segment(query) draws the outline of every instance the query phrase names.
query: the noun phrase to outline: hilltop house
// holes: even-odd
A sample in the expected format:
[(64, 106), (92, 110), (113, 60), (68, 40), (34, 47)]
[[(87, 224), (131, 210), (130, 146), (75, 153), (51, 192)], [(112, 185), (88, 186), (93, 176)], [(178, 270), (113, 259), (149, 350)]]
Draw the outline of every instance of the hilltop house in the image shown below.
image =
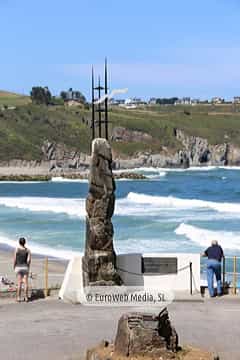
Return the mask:
[(61, 97), (64, 101), (65, 105), (70, 106), (78, 106), (84, 104), (86, 100), (83, 94), (79, 91), (75, 91), (71, 88), (67, 91), (62, 91), (60, 95)]
[(115, 105), (117, 106), (125, 104), (125, 99), (117, 99), (111, 98), (109, 101), (109, 105)]
[(155, 98), (150, 98), (148, 103), (150, 104), (148, 105), (156, 105), (157, 101), (157, 99)]
[(140, 98), (136, 98), (137, 97), (133, 98), (130, 98), (125, 100), (125, 105), (132, 105), (139, 106), (148, 104), (145, 102), (147, 101), (145, 101)]
[(175, 103), (175, 105), (191, 105), (192, 103), (192, 101), (190, 97), (183, 97), (182, 99), (178, 99)]
[(224, 98), (218, 97), (213, 97), (211, 100), (212, 103), (215, 104), (223, 104), (225, 102)]
[(233, 100), (234, 103), (236, 104), (240, 104), (240, 96), (235, 96)]

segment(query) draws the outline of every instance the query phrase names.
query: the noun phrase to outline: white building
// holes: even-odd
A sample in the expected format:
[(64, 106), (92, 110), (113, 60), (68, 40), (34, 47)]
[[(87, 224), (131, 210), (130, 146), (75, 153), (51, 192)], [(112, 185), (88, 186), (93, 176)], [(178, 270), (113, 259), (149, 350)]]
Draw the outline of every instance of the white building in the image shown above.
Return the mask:
[(240, 96), (235, 96), (233, 100), (234, 103), (236, 104), (240, 104)]
[(224, 98), (218, 97), (213, 97), (211, 101), (213, 104), (223, 104), (225, 102)]
[(190, 97), (183, 97), (183, 98), (176, 101), (175, 104), (176, 105), (191, 105), (192, 103), (192, 101)]
[(148, 103), (150, 104), (148, 105), (156, 105), (156, 103), (157, 99), (155, 98), (150, 98)]

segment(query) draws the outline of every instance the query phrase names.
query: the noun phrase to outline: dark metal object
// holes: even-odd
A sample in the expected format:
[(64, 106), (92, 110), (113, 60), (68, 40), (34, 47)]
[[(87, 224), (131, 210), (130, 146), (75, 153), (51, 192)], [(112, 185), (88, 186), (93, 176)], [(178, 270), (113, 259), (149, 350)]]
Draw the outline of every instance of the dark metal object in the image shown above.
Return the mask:
[(92, 131), (92, 141), (95, 137), (95, 107), (94, 100), (95, 102), (94, 95), (94, 70), (92, 66), (92, 121), (91, 125)]
[(192, 262), (189, 263), (190, 275), (190, 295), (194, 294), (193, 293), (193, 275), (192, 266)]
[[(108, 92), (108, 82), (107, 63), (107, 59), (105, 59), (105, 82), (104, 86), (105, 87), (101, 86), (100, 77), (98, 79), (98, 85), (96, 88), (94, 85), (94, 70), (92, 67), (92, 140), (94, 140), (96, 136), (96, 133), (95, 128), (98, 126), (99, 129), (98, 134), (101, 139), (102, 135), (102, 125), (105, 124), (105, 137), (108, 141), (109, 134), (108, 125), (109, 127), (108, 112), (108, 100), (107, 96)], [(95, 101), (100, 99), (101, 97), (101, 92), (104, 90), (106, 97), (104, 101), (104, 108), (103, 108), (101, 103), (100, 102), (96, 108), (95, 106)], [(98, 118), (96, 121), (95, 116), (96, 111), (98, 114)], [(97, 91), (97, 95), (99, 97), (95, 99), (95, 91)], [(104, 113), (104, 119), (102, 119), (102, 113)]]
[[(99, 134), (99, 138), (101, 138), (101, 134), (102, 136), (101, 131), (102, 130), (101, 127), (102, 127), (101, 120), (102, 122), (101, 117), (101, 103), (99, 103), (98, 106), (98, 115), (99, 121), (98, 119)], [(99, 75), (98, 82), (98, 89), (97, 87), (98, 93), (98, 97), (100, 100), (101, 94), (101, 92), (102, 88), (100, 82), (100, 77)]]
[(225, 292), (225, 280), (226, 266), (225, 257), (223, 257), (222, 264), (222, 275), (223, 283), (222, 281), (223, 289), (223, 295)]
[[(105, 137), (107, 141), (108, 139), (108, 99), (106, 96), (105, 101)], [(107, 60), (105, 57), (105, 95), (107, 95), (108, 89), (108, 83), (107, 64)]]
[(173, 257), (172, 258), (162, 257), (163, 258), (157, 257), (143, 257), (142, 260), (142, 273), (151, 274), (156, 274), (154, 275), (161, 274), (163, 275), (168, 274), (177, 274), (177, 258)]

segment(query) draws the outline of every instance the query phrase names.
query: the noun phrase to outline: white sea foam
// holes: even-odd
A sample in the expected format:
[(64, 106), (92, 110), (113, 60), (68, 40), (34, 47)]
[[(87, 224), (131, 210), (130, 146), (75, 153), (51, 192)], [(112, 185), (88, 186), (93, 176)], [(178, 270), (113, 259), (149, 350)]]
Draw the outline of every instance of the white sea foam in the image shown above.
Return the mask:
[(46, 181), (0, 181), (0, 185), (3, 184), (33, 184), (46, 183)]
[(130, 168), (115, 170), (113, 170), (113, 173), (117, 174), (127, 172), (147, 172), (158, 173), (162, 171), (168, 170), (169, 169), (154, 167), (140, 167), (138, 168)]
[(189, 239), (195, 243), (204, 247), (209, 246), (212, 240), (218, 240), (221, 245), (226, 249), (236, 249), (240, 250), (240, 232), (215, 231), (209, 230), (186, 224), (182, 222), (174, 232), (178, 235), (185, 235)]
[(154, 238), (138, 239), (140, 238), (128, 238), (125, 240), (118, 240), (116, 237), (115, 242), (115, 247), (117, 251), (117, 253), (132, 253), (134, 252), (139, 253), (143, 253), (162, 252), (171, 251), (176, 252), (177, 248), (182, 246), (182, 241), (179, 245), (178, 243), (177, 245), (175, 241), (162, 240)]
[(172, 168), (152, 167), (145, 167), (133, 168), (114, 170), (114, 173), (129, 172), (140, 172), (147, 173), (172, 172), (184, 172), (199, 171), (197, 172), (206, 171), (211, 171), (219, 169), (230, 170), (240, 170), (240, 166), (191, 166), (193, 167), (185, 168)]
[(16, 208), (33, 211), (34, 212), (44, 212), (63, 213), (67, 214), (71, 216), (85, 217), (85, 199), (73, 199), (57, 198), (35, 197), (0, 197), (0, 205), (3, 205), (7, 207)]
[(86, 179), (73, 179), (62, 177), (54, 177), (50, 180), (53, 182), (77, 182), (86, 183), (89, 181)]
[(173, 208), (182, 209), (206, 208), (208, 208), (219, 212), (234, 213), (240, 213), (240, 203), (214, 202), (196, 199), (183, 199), (170, 196), (166, 197), (148, 195), (135, 193), (132, 192), (127, 195), (127, 200), (133, 203), (158, 206), (160, 208), (165, 208), (169, 209)]
[[(115, 215), (125, 216), (129, 215), (136, 216), (151, 216), (158, 215), (160, 211), (171, 210), (177, 210), (181, 209), (186, 210), (210, 209), (220, 213), (232, 214), (235, 216), (240, 216), (240, 203), (234, 203), (214, 202), (195, 199), (183, 199), (170, 196), (166, 197), (160, 196), (154, 196), (143, 194), (130, 192), (126, 197), (116, 201), (116, 206)], [(61, 213), (82, 218), (84, 218), (86, 214), (85, 209), (85, 199), (83, 198), (74, 199), (58, 198), (34, 197), (0, 197), (0, 205), (12, 208), (17, 208), (37, 212), (46, 212)]]
[(147, 177), (150, 179), (157, 179), (163, 177), (164, 177), (168, 174), (167, 173), (166, 171), (160, 171), (156, 174), (154, 175), (148, 175)]
[[(28, 241), (28, 245), (31, 250), (32, 253), (35, 254), (63, 259), (69, 260), (73, 258), (74, 256), (78, 256), (81, 255), (81, 252), (74, 251), (67, 249), (59, 249), (55, 247), (50, 247), (46, 245), (40, 245), (32, 241)], [(12, 248), (16, 248), (18, 242), (19, 241), (11, 239), (1, 234), (0, 237), (0, 244), (6, 245)]]

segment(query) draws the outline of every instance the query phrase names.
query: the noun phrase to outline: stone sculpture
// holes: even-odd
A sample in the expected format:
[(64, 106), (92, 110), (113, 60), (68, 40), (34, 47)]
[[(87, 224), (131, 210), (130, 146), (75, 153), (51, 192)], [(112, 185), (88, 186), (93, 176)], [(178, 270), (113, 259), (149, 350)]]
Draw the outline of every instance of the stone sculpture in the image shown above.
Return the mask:
[(115, 199), (115, 191), (116, 187), (112, 172), (112, 155), (111, 148), (106, 139), (99, 138), (92, 141), (92, 153), (89, 180), (89, 192), (86, 201), (86, 210), (87, 214), (86, 221), (86, 234), (85, 253), (83, 259), (83, 278), (84, 286), (93, 285), (121, 285), (121, 280), (115, 269), (116, 256), (113, 245), (113, 239), (114, 231), (111, 219), (114, 213)]

